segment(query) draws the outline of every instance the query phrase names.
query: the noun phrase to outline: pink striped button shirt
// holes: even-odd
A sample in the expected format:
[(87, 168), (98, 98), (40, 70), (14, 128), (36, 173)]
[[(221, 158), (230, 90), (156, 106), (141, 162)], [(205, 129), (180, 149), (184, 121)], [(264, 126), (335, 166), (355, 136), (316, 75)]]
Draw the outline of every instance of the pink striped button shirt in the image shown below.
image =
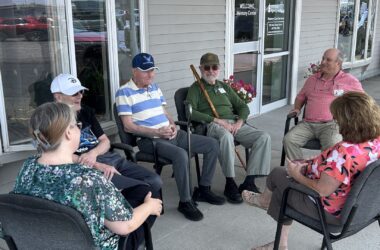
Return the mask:
[(322, 122), (334, 120), (329, 109), (331, 102), (338, 96), (346, 92), (355, 91), (364, 92), (361, 83), (352, 75), (341, 70), (335, 77), (329, 80), (324, 80), (320, 73), (314, 74), (307, 79), (303, 87), (296, 97), (298, 99), (301, 101), (307, 101), (304, 120), (310, 122)]

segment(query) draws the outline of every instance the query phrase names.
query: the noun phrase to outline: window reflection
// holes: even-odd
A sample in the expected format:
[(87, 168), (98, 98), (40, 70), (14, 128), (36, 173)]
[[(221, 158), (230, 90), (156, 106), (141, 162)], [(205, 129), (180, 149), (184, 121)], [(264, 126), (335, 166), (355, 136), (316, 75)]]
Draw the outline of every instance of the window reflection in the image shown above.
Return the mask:
[[(340, 11), (338, 41), (337, 47), (341, 50), (344, 56), (344, 62), (351, 62), (353, 63), (371, 58), (374, 35), (376, 12), (376, 7), (377, 1), (361, 0), (340, 0)], [(357, 46), (353, 47), (354, 41), (356, 45)], [(355, 56), (352, 58), (352, 54)]]
[(284, 5), (284, 1), (280, 0), (267, 0), (266, 3), (265, 28), (266, 26), (265, 35), (265, 54), (280, 52), (288, 50), (288, 34), (290, 14), (290, 1), (287, 1)]
[(234, 42), (237, 43), (256, 41), (258, 40), (259, 22), (259, 0), (235, 0), (235, 9)]
[(376, 14), (375, 16), (376, 11), (376, 7), (377, 1), (372, 1), (371, 14), (369, 20), (371, 20), (371, 26), (369, 30), (368, 48), (367, 51), (367, 57), (371, 57), (372, 55), (372, 45), (374, 34), (375, 24), (375, 20)]
[(286, 85), (282, 83), (287, 77), (287, 64), (288, 56), (284, 56), (280, 57), (276, 57), (264, 60), (264, 66), (263, 87), (262, 104), (265, 105), (282, 99), (286, 97)]
[(138, 0), (115, 0), (116, 12), (116, 19), (117, 27), (118, 45), (119, 49), (118, 52), (119, 72), (120, 86), (126, 82), (131, 78), (132, 74), (132, 68), (131, 64), (133, 56), (139, 53), (141, 49), (140, 34), (140, 26), (139, 9)]
[(354, 23), (355, 1), (356, 0), (349, 0), (347, 1), (341, 1), (340, 6), (340, 13), (338, 43), (338, 47), (342, 53), (343, 55), (344, 61), (346, 61), (350, 60), (350, 57), (352, 49), (352, 40)]
[(365, 44), (367, 28), (368, 8), (368, 0), (364, 0), (360, 1), (360, 7), (358, 19), (357, 31), (356, 48), (355, 53), (355, 57), (358, 61), (358, 59), (363, 59), (365, 55), (364, 53), (365, 51)]
[(52, 77), (69, 68), (68, 65), (67, 38), (59, 36), (66, 33), (65, 26), (61, 24), (65, 22), (64, 9), (58, 4), (50, 3), (45, 5), (45, 1), (31, 0), (15, 1), (4, 1), (0, 2), (0, 65), (4, 95), (6, 117), (9, 141), (9, 145), (15, 145), (22, 144), (30, 140), (28, 129), (28, 122), (31, 114), (35, 107), (45, 102), (53, 100), (50, 90), (50, 85)]
[(90, 90), (83, 96), (83, 103), (95, 109), (97, 116), (100, 121), (107, 121), (111, 119), (110, 104), (110, 94), (109, 71), (107, 55), (108, 49), (107, 42), (108, 38), (107, 34), (105, 0), (97, 1), (86, 1), (72, 0), (72, 6), (76, 64), (78, 77), (83, 85)]
[(257, 87), (257, 82), (256, 84), (257, 74), (257, 54), (252, 52), (248, 53), (235, 54), (234, 57), (234, 79), (238, 81), (242, 80), (247, 83), (251, 83), (256, 89)]

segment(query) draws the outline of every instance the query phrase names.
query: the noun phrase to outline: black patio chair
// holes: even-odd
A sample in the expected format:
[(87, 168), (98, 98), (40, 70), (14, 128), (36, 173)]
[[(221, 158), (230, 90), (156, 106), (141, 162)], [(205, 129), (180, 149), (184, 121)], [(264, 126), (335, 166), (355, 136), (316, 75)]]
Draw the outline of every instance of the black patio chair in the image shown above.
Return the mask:
[[(291, 218), (321, 234), (324, 236), (321, 248), (332, 249), (332, 243), (339, 240), (352, 235), (358, 232), (377, 220), (380, 227), (380, 192), (377, 192), (380, 181), (380, 159), (369, 165), (356, 179), (349, 193), (341, 214), (339, 225), (327, 224), (325, 218), (325, 213), (318, 193), (298, 183), (293, 183), (284, 191), (277, 227), (274, 249), (278, 249), (282, 226), (284, 218)], [(287, 205), (287, 198), (290, 191), (301, 192), (314, 198), (320, 219), (315, 219), (307, 216), (299, 212)]]
[[(189, 87), (179, 88), (175, 93), (174, 97), (178, 118), (179, 121), (187, 122), (189, 124), (190, 128), (194, 133), (202, 135), (206, 135), (207, 133), (207, 123), (191, 122), (191, 112), (192, 108), (190, 103), (186, 102), (187, 92), (188, 94)], [(245, 147), (245, 158), (247, 164), (249, 157), (249, 149)], [(235, 145), (236, 146), (240, 145), (236, 140), (235, 143), (234, 141)], [(180, 128), (185, 130), (185, 126)], [(240, 157), (239, 160), (241, 161)]]
[[(294, 125), (295, 127), (298, 123), (299, 119), (296, 113), (289, 113), (287, 116), (286, 123), (285, 121), (284, 137), (288, 132), (290, 128), (290, 123), (293, 118), (294, 120)], [(312, 139), (306, 142), (306, 143), (302, 148), (313, 150), (319, 150), (321, 149), (321, 145), (319, 139)], [(285, 153), (284, 144), (282, 148), (281, 161), (280, 166), (284, 166), (285, 162)]]
[[(56, 202), (28, 195), (14, 194), (2, 194), (0, 197), (0, 238), (4, 239), (7, 245), (10, 250), (33, 249), (74, 249), (82, 250), (99, 249), (95, 245), (90, 231), (82, 215), (76, 210), (68, 206), (63, 205)], [(151, 234), (149, 224), (143, 223), (146, 249), (153, 249)], [(119, 244), (119, 250), (126, 250), (127, 237), (122, 237), (122, 244)]]

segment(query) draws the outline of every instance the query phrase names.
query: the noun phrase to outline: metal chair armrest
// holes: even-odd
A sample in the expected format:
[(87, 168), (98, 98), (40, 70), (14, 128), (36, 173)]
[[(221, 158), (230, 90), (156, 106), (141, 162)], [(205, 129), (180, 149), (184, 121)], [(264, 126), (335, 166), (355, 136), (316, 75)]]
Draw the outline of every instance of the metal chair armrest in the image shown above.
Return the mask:
[(133, 161), (133, 162), (137, 162), (136, 157), (136, 155), (134, 151), (133, 147), (127, 144), (121, 143), (112, 143), (111, 146), (111, 150), (115, 149), (119, 149), (124, 151), (125, 154), (127, 159)]

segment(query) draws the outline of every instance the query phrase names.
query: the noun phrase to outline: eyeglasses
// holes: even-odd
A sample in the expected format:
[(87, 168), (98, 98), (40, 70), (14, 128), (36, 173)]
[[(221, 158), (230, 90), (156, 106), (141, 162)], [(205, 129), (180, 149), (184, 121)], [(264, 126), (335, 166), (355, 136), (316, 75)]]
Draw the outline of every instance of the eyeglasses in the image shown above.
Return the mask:
[(203, 68), (205, 71), (210, 71), (211, 68), (213, 71), (217, 71), (219, 69), (219, 65), (213, 64), (215, 65), (204, 65)]
[(83, 95), (84, 94), (84, 90), (81, 90), (76, 93), (72, 95), (71, 96), (75, 97), (79, 95), (79, 94)]
[(76, 122), (74, 125), (77, 126), (81, 131), (82, 127), (82, 122)]

